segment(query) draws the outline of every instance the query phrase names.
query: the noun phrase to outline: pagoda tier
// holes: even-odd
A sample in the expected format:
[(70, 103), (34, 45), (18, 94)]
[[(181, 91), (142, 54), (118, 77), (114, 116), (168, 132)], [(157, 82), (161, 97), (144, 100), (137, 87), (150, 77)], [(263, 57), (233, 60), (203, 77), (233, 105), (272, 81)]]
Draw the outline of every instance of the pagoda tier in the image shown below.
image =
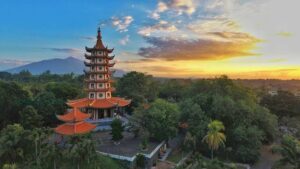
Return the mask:
[(83, 121), (79, 122), (73, 123), (67, 123), (60, 125), (56, 128), (55, 127), (55, 132), (64, 135), (71, 135), (84, 134), (88, 133), (94, 129), (96, 128), (96, 126), (87, 122)]
[(70, 113), (69, 111), (67, 114), (61, 115), (57, 115), (57, 118), (62, 121), (66, 122), (65, 124), (59, 125), (56, 129), (55, 127), (55, 132), (64, 135), (72, 135), (88, 133), (89, 132), (96, 128), (96, 126), (87, 122), (84, 121), (89, 118), (90, 118), (91, 115), (89, 114), (83, 113), (76, 108), (75, 106)]
[(85, 54), (85, 58), (91, 60), (89, 59), (100, 58), (104, 59), (113, 60), (115, 56), (116, 55), (110, 56), (97, 55), (97, 54), (93, 56), (88, 54)]
[(80, 111), (76, 108), (75, 108), (73, 109), (72, 110), (72, 111), (66, 114), (62, 115), (57, 115), (57, 118), (62, 121), (67, 122), (75, 122), (84, 121), (86, 119), (90, 118), (91, 115), (84, 113)]
[(67, 102), (67, 105), (71, 107), (86, 108), (96, 108), (103, 109), (119, 107), (124, 107), (130, 104), (131, 100), (127, 100), (122, 98), (116, 97), (112, 97), (108, 99), (93, 99), (85, 98), (76, 100), (72, 100)]
[[(106, 74), (111, 75), (116, 72), (114, 71), (116, 70), (84, 70), (84, 72), (86, 75), (95, 74)], [(84, 79), (87, 80), (89, 79)]]
[(101, 51), (105, 51), (109, 53), (112, 53), (114, 49), (108, 49), (107, 47), (99, 48), (95, 48), (97, 47), (91, 48), (85, 47), (86, 51), (89, 52)]

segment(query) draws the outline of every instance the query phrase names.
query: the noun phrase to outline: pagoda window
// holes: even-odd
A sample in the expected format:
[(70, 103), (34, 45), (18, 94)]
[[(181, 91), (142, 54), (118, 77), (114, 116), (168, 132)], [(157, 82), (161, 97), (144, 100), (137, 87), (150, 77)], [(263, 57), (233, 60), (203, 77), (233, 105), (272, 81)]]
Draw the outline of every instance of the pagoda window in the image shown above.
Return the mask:
[(95, 79), (95, 75), (94, 74), (90, 76), (91, 79)]
[(99, 66), (98, 69), (101, 70), (104, 68), (101, 66)]
[(90, 93), (90, 96), (89, 94), (90, 98), (94, 98), (95, 94), (94, 96), (94, 93)]
[(111, 94), (109, 93), (107, 93), (107, 97), (111, 97)]
[(100, 64), (102, 61), (102, 59), (99, 58), (98, 61)]
[(99, 98), (103, 98), (103, 93), (99, 93), (98, 96)]
[(103, 84), (101, 83), (99, 83), (98, 86), (99, 88), (103, 88)]
[(95, 87), (94, 83), (91, 83), (90, 86), (92, 89)]

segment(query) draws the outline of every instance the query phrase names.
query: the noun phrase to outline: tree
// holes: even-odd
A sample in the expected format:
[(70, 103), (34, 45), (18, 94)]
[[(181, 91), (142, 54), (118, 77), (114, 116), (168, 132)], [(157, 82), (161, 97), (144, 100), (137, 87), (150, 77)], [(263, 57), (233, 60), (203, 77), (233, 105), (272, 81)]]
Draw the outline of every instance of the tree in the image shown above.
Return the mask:
[(16, 123), (20, 121), (19, 111), (21, 111), (25, 106), (27, 104), (31, 101), (30, 100), (28, 92), (22, 89), (21, 86), (14, 82), (4, 82), (0, 81), (0, 105), (1, 109), (0, 124), (0, 130), (8, 124), (11, 124)]
[(63, 100), (61, 99), (57, 99), (52, 92), (42, 92), (35, 98), (34, 99), (34, 106), (37, 110), (38, 114), (42, 116), (43, 117), (43, 121), (45, 126), (55, 126), (58, 122), (57, 118), (54, 116), (57, 114), (62, 114), (65, 112), (66, 106)]
[(152, 76), (143, 74), (144, 73), (139, 73), (134, 71), (129, 73), (128, 73), (118, 80), (117, 85), (117, 94), (123, 97), (128, 97), (128, 98), (132, 99), (132, 106), (137, 107), (141, 103), (153, 101), (157, 97), (158, 91), (159, 90), (153, 90), (153, 89), (158, 87), (157, 83), (154, 80)]
[(288, 117), (294, 117), (300, 115), (300, 100), (295, 96), (291, 93), (287, 91), (278, 91), (278, 95), (270, 96), (272, 95), (265, 95), (262, 99), (260, 104), (268, 108), (271, 112), (275, 114), (279, 117), (281, 118), (285, 116)]
[(195, 152), (196, 148), (196, 138), (193, 136), (192, 135), (190, 132), (187, 132), (184, 139), (183, 144), (183, 146), (186, 151), (190, 151)]
[(7, 127), (2, 130), (0, 134), (0, 156), (1, 162), (8, 163), (10, 164), (20, 162), (23, 160), (24, 156), (24, 149), (25, 145), (24, 142), (25, 132), (22, 126), (18, 124), (13, 124), (15, 125), (7, 125)]
[[(90, 166), (92, 161), (96, 159), (96, 154), (95, 147), (94, 143), (91, 138), (90, 135), (82, 135), (80, 136), (72, 136), (68, 138), (67, 146), (65, 148), (64, 155), (76, 164), (76, 167), (78, 169), (80, 169), (80, 166), (86, 165), (84, 166)], [(89, 167), (92, 168), (96, 168), (94, 167)], [(75, 168), (75, 167), (71, 167), (74, 168)]]
[(142, 154), (137, 154), (136, 157), (136, 163), (137, 167), (141, 169), (145, 168), (145, 164), (146, 166), (145, 161), (145, 156)]
[(208, 124), (208, 130), (207, 134), (203, 139), (208, 145), (211, 150), (211, 157), (213, 160), (213, 152), (214, 150), (218, 150), (220, 145), (224, 145), (225, 147), (226, 136), (221, 132), (225, 130), (225, 128), (222, 122), (218, 121), (219, 120), (215, 120)]
[(46, 90), (46, 91), (50, 92), (54, 94), (56, 98), (61, 99), (65, 101), (69, 99), (73, 99), (77, 96), (78, 96), (80, 92), (78, 88), (76, 88), (73, 84), (64, 82), (50, 82), (52, 83), (48, 83), (45, 88)]
[[(196, 103), (191, 99), (186, 99), (179, 104), (180, 106), (180, 113), (181, 111), (180, 118), (180, 123), (185, 124), (187, 124), (188, 127), (187, 128), (188, 133), (195, 139), (195, 144), (198, 145), (202, 143), (201, 141), (204, 136), (205, 136), (209, 122), (210, 121), (208, 117), (198, 104)], [(193, 151), (196, 149), (192, 149)]]
[(150, 138), (153, 138), (157, 140), (162, 141), (164, 140), (168, 142), (169, 139), (175, 136), (176, 136), (178, 128), (179, 116), (179, 109), (177, 105), (173, 103), (171, 103), (161, 99), (156, 99), (153, 103), (149, 104), (143, 105), (137, 108), (133, 115), (133, 120), (134, 118), (137, 125), (136, 128), (140, 127), (141, 128), (145, 129), (149, 132)]
[(279, 168), (284, 167), (294, 169), (300, 169), (300, 141), (293, 137), (288, 135), (285, 135), (282, 140), (281, 145), (273, 148), (273, 151), (280, 154), (281, 155), (281, 159), (277, 162), (276, 166)]
[(118, 143), (123, 137), (122, 132), (124, 131), (124, 127), (122, 125), (122, 121), (120, 119), (116, 118), (112, 121), (111, 126), (112, 131), (111, 129), (112, 140), (115, 141), (116, 144), (118, 144)]
[(43, 126), (42, 125), (42, 116), (39, 115), (36, 110), (33, 106), (27, 106), (20, 112), (21, 124), (25, 129), (32, 129)]

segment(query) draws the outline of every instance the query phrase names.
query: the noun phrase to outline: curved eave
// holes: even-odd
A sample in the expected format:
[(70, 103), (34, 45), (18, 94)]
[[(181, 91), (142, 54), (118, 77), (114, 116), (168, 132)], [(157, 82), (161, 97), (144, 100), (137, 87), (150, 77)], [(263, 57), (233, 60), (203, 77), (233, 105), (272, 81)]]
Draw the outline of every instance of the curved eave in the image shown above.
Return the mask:
[(106, 109), (116, 107), (123, 107), (128, 106), (131, 102), (131, 100), (127, 100), (119, 97), (111, 97), (113, 98), (97, 99), (91, 99), (85, 98), (76, 100), (72, 100), (67, 102), (67, 105), (71, 107), (77, 107), (84, 108), (89, 107), (93, 108)]
[(100, 51), (105, 51), (109, 53), (112, 53), (114, 50), (114, 48), (110, 49), (106, 48), (108, 47), (102, 48), (94, 48), (96, 47), (93, 48), (85, 47), (85, 49), (87, 52)]
[(74, 124), (72, 123), (68, 123), (60, 125), (59, 126), (55, 128), (55, 132), (59, 134), (66, 135), (72, 135), (85, 134), (90, 132), (96, 128), (96, 126), (87, 122), (79, 122)]
[(83, 121), (91, 117), (91, 115), (89, 114), (84, 113), (77, 111), (79, 112), (73, 113), (75, 112), (70, 112), (66, 114), (62, 115), (56, 115), (57, 118), (62, 121), (67, 122), (76, 122)]

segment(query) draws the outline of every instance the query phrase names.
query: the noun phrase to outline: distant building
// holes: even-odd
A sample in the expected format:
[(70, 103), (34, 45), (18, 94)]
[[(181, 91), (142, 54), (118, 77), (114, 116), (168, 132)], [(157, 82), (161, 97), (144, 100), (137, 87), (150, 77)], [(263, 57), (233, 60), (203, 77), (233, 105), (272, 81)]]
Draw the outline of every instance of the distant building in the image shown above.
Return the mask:
[(272, 96), (278, 95), (278, 90), (274, 89), (272, 89), (268, 91), (268, 94)]
[(299, 90), (295, 92), (294, 93), (294, 94), (296, 97), (300, 99), (300, 90)]

